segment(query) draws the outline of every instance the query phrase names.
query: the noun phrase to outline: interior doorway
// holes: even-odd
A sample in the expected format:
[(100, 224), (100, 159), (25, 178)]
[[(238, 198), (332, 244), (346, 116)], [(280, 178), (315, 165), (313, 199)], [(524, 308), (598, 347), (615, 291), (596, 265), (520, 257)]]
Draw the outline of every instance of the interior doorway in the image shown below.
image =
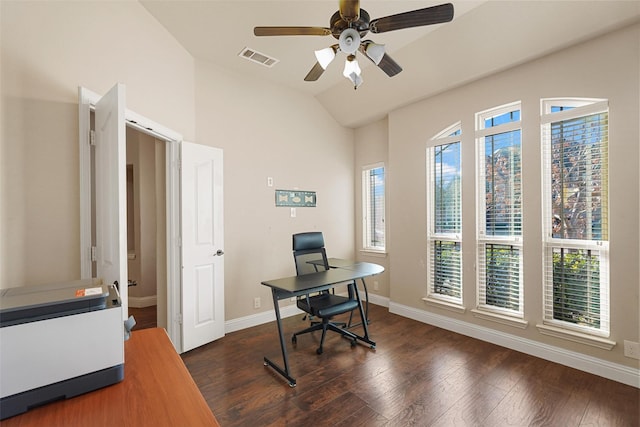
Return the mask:
[[(80, 256), (81, 278), (92, 278), (93, 272), (108, 283), (112, 283), (119, 287), (123, 310), (123, 321), (127, 318), (129, 303), (129, 286), (119, 286), (128, 282), (127, 255), (126, 135), (128, 127), (157, 139), (161, 143), (155, 143), (156, 174), (165, 173), (165, 189), (158, 192), (165, 197), (165, 214), (156, 217), (156, 229), (163, 229), (158, 223), (164, 219), (166, 226), (163, 232), (157, 232), (156, 239), (164, 239), (165, 251), (158, 256), (165, 256), (166, 269), (156, 273), (156, 279), (164, 273), (166, 277), (166, 301), (161, 301), (164, 292), (156, 292), (157, 306), (166, 308), (166, 330), (178, 354), (225, 336), (224, 298), (223, 153), (219, 148), (185, 142), (180, 134), (126, 108), (124, 84), (117, 83), (102, 97), (85, 88), (79, 87), (80, 221)], [(161, 323), (164, 310), (159, 310)], [(165, 157), (162, 165), (162, 150)]]
[(126, 132), (127, 197), (127, 256), (129, 315), (133, 315), (138, 323), (136, 329), (148, 327), (167, 327), (167, 312), (166, 211), (165, 142), (127, 125)]
[[(161, 308), (158, 313), (157, 327), (163, 324), (177, 352), (182, 352), (181, 296), (181, 251), (179, 243), (180, 233), (180, 194), (179, 159), (182, 136), (174, 131), (132, 111), (125, 109), (121, 135), (123, 148), (123, 179), (126, 173), (126, 134), (128, 128), (162, 142), (156, 145), (156, 149), (164, 153), (164, 165), (161, 155), (156, 155), (156, 174), (164, 173), (164, 214), (165, 228), (160, 230), (158, 237), (165, 249), (159, 258), (164, 261), (166, 269), (155, 274), (165, 283), (156, 294), (156, 306)], [(98, 277), (97, 261), (102, 251), (100, 245), (96, 246), (98, 239), (96, 235), (96, 176), (97, 162), (96, 158), (97, 138), (95, 115), (98, 103), (103, 97), (83, 87), (78, 87), (80, 178), (80, 278)], [(125, 320), (128, 315), (128, 286), (120, 286), (120, 292), (123, 302)], [(128, 262), (126, 251), (127, 230), (122, 237), (123, 257), (122, 262), (125, 266)], [(125, 283), (129, 274), (125, 273), (119, 283)], [(123, 195), (126, 188), (126, 177), (121, 188)], [(121, 205), (126, 206), (126, 194)], [(160, 223), (156, 223), (158, 229), (164, 226)], [(157, 267), (162, 270), (162, 262)], [(122, 221), (126, 222), (126, 214)]]
[[(126, 129), (127, 204), (127, 231), (128, 315), (133, 315), (138, 323), (137, 328), (158, 327), (167, 328), (167, 265), (166, 228), (167, 224), (166, 207), (166, 142), (127, 124)], [(92, 265), (91, 277), (97, 277), (95, 261)], [(95, 203), (92, 203), (92, 223), (95, 224)], [(95, 230), (92, 230), (92, 247), (96, 240)], [(93, 130), (95, 119), (91, 111), (91, 125)], [(91, 181), (95, 180), (93, 167)], [(93, 149), (90, 157), (94, 158), (95, 154)]]

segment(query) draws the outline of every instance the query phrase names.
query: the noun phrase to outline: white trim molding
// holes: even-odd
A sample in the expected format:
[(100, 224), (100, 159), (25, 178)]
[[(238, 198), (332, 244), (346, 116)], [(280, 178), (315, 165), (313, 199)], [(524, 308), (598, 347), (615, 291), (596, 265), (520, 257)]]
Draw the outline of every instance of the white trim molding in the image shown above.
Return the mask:
[(577, 369), (638, 388), (640, 388), (640, 369), (629, 367), (535, 341), (477, 325), (396, 303), (389, 302), (389, 312), (421, 322), (494, 344)]
[[(276, 320), (275, 311), (271, 309), (266, 311), (243, 317), (225, 321), (225, 333), (230, 333), (266, 323)], [(281, 318), (285, 318), (300, 314), (305, 314), (302, 310), (298, 309), (294, 303), (289, 305), (280, 307)], [(385, 307), (389, 307), (389, 298), (369, 293), (369, 303)], [(363, 301), (363, 309), (364, 307), (365, 301)]]
[[(369, 293), (369, 303), (389, 308), (389, 298), (375, 294)], [(367, 302), (363, 301), (363, 305)], [(361, 298), (362, 297), (362, 293), (360, 293)]]
[[(275, 312), (273, 309), (251, 315), (225, 321), (225, 334), (256, 326), (276, 320)], [(297, 307), (294, 303), (280, 308), (280, 312), (281, 318), (287, 318), (299, 314), (305, 313)]]
[(438, 299), (433, 297), (428, 296), (421, 299), (427, 304), (431, 306), (440, 308), (455, 312), (461, 314), (465, 313), (466, 309), (465, 307), (459, 304)]
[(528, 325), (528, 321), (494, 313), (487, 311), (476, 309), (472, 309), (471, 312), (473, 313), (474, 317), (503, 324), (509, 326), (515, 327), (521, 329), (526, 329)]
[(581, 333), (548, 325), (541, 324), (537, 324), (536, 327), (541, 334), (576, 342), (583, 344), (588, 345), (607, 350), (612, 350), (616, 343), (615, 341), (612, 341), (605, 338), (591, 336)]
[(137, 297), (129, 296), (128, 303), (129, 301), (129, 307), (136, 308), (143, 308), (152, 306), (157, 305), (157, 295), (151, 295), (153, 296)]

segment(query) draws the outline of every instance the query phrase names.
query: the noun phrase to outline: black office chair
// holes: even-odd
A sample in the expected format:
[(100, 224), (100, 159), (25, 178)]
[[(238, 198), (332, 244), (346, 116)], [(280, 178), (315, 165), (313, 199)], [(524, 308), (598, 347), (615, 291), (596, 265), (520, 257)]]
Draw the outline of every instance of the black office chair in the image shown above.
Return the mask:
[[(322, 329), (322, 335), (319, 348), (316, 350), (317, 354), (322, 354), (324, 341), (327, 330), (331, 330), (351, 339), (351, 346), (356, 346), (357, 336), (330, 320), (335, 316), (347, 313), (353, 314), (353, 310), (357, 309), (359, 305), (354, 290), (355, 282), (348, 283), (348, 297), (342, 296), (326, 291), (313, 295), (307, 295), (300, 297), (297, 301), (297, 306), (311, 316), (318, 317), (322, 321), (293, 334), (291, 343), (296, 344), (298, 335)], [(297, 275), (303, 275), (329, 269), (322, 232), (308, 232), (293, 234), (293, 252)]]

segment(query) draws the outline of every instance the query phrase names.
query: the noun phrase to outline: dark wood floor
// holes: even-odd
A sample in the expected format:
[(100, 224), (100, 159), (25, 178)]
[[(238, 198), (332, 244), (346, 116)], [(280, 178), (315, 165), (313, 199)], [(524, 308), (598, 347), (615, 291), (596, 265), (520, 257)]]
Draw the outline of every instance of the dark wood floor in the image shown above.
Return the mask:
[(134, 331), (140, 329), (151, 328), (156, 327), (157, 323), (157, 306), (154, 305), (149, 307), (141, 308), (137, 308), (129, 307), (129, 316), (133, 315), (136, 321), (136, 324), (133, 329)]
[(640, 390), (603, 378), (391, 314), (383, 307), (371, 306), (371, 334), (378, 344), (375, 351), (361, 345), (351, 348), (349, 342), (334, 334), (328, 335), (323, 355), (315, 354), (320, 334), (300, 335), (296, 349), (290, 343), (291, 334), (305, 325), (300, 316), (284, 319), (291, 369), (299, 384), (291, 389), (284, 379), (262, 363), (264, 355), (281, 361), (275, 322), (228, 334), (224, 338), (182, 355), (184, 361), (219, 422), (224, 426), (522, 426), (536, 425), (557, 426), (640, 426)]

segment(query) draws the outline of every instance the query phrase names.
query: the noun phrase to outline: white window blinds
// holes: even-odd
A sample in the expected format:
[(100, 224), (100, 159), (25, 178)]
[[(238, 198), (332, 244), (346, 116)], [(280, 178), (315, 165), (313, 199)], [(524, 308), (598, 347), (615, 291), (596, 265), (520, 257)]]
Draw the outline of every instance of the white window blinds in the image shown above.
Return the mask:
[(363, 217), (363, 248), (366, 250), (385, 251), (385, 169), (383, 163), (364, 167), (362, 174), (362, 183), (363, 205), (362, 209)]
[(542, 121), (543, 176), (544, 180), (543, 198), (544, 260), (544, 318), (546, 324), (600, 336), (609, 336), (609, 330), (608, 177), (608, 103), (604, 100), (550, 99), (542, 101)]
[(478, 259), (477, 268), (477, 284), (478, 309), (519, 318), (523, 318), (522, 193), (521, 133), (520, 103), (513, 103), (476, 114), (476, 136), (478, 159), (478, 196), (477, 203), (478, 213), (477, 236)]
[(438, 144), (427, 148), (427, 199), (428, 225), (427, 246), (429, 275), (428, 280), (428, 296), (432, 298), (441, 299), (448, 302), (462, 304), (462, 244), (461, 240), (462, 222), (461, 208), (462, 204), (461, 193), (461, 162), (460, 123), (444, 131), (433, 139), (432, 143)]

